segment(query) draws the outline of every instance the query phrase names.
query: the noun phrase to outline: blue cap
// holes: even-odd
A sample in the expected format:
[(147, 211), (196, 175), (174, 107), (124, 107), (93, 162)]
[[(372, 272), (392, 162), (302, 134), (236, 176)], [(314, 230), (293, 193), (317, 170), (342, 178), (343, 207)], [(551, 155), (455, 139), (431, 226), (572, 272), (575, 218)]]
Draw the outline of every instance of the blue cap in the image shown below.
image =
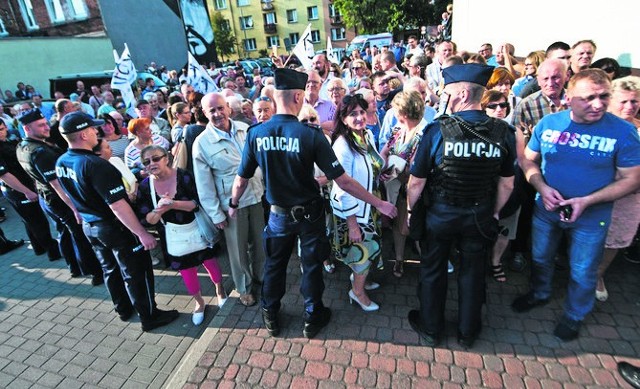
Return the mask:
[(68, 114), (64, 116), (60, 122), (60, 132), (63, 134), (69, 134), (81, 131), (87, 128), (91, 127), (100, 126), (106, 122), (103, 120), (95, 120), (89, 115), (85, 113), (80, 111), (76, 111)]
[(18, 116), (18, 120), (24, 125), (34, 122), (41, 119), (46, 119), (45, 117), (38, 108), (34, 108), (23, 112)]
[(473, 63), (467, 64), (453, 65), (443, 69), (444, 84), (446, 85), (459, 82), (467, 82), (485, 86), (493, 73), (494, 67), (491, 66)]
[(305, 73), (299, 72), (292, 69), (284, 68), (277, 68), (274, 70), (275, 86), (276, 90), (304, 90), (309, 76)]

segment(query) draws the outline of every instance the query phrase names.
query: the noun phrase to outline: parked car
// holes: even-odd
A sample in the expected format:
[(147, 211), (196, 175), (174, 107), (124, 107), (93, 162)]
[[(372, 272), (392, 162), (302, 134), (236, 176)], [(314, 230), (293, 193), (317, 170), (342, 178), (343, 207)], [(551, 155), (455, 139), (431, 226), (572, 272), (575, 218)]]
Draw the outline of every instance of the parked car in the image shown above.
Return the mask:
[[(62, 75), (49, 79), (50, 83), (50, 95), (53, 99), (55, 91), (60, 91), (66, 96), (67, 96), (76, 91), (76, 81), (83, 81), (87, 90), (89, 90), (92, 85), (100, 85), (111, 82), (113, 71), (99, 71), (101, 72), (79, 73), (75, 73)], [(154, 79), (157, 88), (168, 88), (167, 84), (159, 78), (152, 74), (147, 72), (138, 72), (137, 79), (143, 81), (150, 77)]]

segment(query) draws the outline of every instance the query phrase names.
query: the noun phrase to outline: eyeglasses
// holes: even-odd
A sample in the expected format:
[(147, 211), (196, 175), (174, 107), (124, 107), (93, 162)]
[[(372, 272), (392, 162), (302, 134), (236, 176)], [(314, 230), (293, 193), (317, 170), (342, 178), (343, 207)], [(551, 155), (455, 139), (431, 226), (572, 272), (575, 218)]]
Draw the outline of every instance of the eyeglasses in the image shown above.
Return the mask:
[(345, 105), (350, 105), (353, 100), (360, 101), (366, 101), (363, 96), (362, 94), (358, 93), (359, 94), (349, 95), (345, 96), (342, 100), (342, 103)]
[(301, 120), (301, 123), (314, 123), (316, 122), (318, 118), (314, 116), (310, 116), (312, 117), (306, 118)]
[(334, 87), (336, 88), (331, 88), (327, 90), (329, 93), (345, 91), (347, 89), (340, 87)]
[(500, 103), (492, 103), (487, 105), (486, 108), (493, 110), (494, 110), (499, 107), (503, 109), (505, 109), (509, 107), (509, 103), (507, 102), (504, 102)]
[(153, 156), (148, 159), (142, 160), (142, 164), (145, 166), (147, 166), (151, 164), (151, 162), (152, 162), (156, 163), (160, 161), (164, 158), (166, 157), (166, 155), (162, 155), (160, 156)]

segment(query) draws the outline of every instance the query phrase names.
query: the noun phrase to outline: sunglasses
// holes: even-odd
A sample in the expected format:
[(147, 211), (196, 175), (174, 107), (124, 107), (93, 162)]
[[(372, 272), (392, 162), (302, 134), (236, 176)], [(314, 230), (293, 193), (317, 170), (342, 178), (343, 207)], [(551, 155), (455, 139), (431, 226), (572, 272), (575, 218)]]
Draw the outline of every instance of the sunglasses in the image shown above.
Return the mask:
[(306, 118), (301, 120), (301, 123), (315, 123), (317, 121), (317, 117), (313, 116)]
[(348, 105), (353, 101), (351, 100), (361, 101), (365, 101), (362, 94), (358, 93), (359, 94), (349, 95), (345, 96), (342, 100), (342, 102), (344, 105)]
[(167, 156), (165, 155), (161, 155), (163, 156), (153, 156), (148, 159), (144, 160), (142, 160), (142, 164), (145, 166), (147, 166), (151, 164), (151, 162), (152, 162), (156, 163), (160, 161)]
[(504, 102), (500, 103), (495, 103), (489, 104), (485, 107), (494, 110), (498, 107), (505, 109), (509, 107), (509, 103), (507, 102)]
[(268, 102), (272, 102), (272, 101), (269, 97), (263, 96), (257, 98), (256, 97), (255, 102), (262, 102), (260, 101)]
[(354, 70), (363, 69), (363, 67), (361, 66), (354, 66), (353, 68)]

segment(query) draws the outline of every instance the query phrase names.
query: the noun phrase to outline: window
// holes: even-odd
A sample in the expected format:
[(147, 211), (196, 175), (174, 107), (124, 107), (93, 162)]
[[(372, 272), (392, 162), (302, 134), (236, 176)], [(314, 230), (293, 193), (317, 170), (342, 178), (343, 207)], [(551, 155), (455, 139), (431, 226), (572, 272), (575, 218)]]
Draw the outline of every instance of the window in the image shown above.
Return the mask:
[(223, 19), (221, 23), (220, 28), (225, 31), (230, 31), (231, 29), (230, 21), (226, 19)]
[(267, 39), (267, 46), (270, 47), (275, 46), (279, 47), (280, 45), (278, 36), (268, 36)]
[(64, 23), (69, 21), (87, 19), (88, 15), (86, 6), (83, 0), (45, 0), (45, 4), (51, 21), (54, 24)]
[(292, 10), (287, 10), (287, 19), (288, 23), (297, 23), (298, 19), (297, 10), (295, 9), (290, 9)]
[(332, 28), (331, 31), (331, 39), (335, 41), (341, 40), (345, 40), (345, 29), (343, 28)]
[(243, 40), (243, 43), (245, 51), (253, 51), (257, 50), (256, 41), (256, 40), (252, 38), (253, 39), (247, 39)]
[(263, 15), (264, 17), (264, 23), (267, 24), (276, 24), (277, 22), (277, 18), (275, 12), (271, 12)]
[(318, 8), (317, 6), (307, 7), (308, 19), (309, 20), (315, 20), (319, 19), (318, 12)]
[(9, 34), (6, 30), (3, 20), (0, 17), (0, 37), (8, 36)]
[(219, 10), (222, 9), (226, 9), (227, 7), (227, 5), (226, 0), (216, 0), (215, 3), (215, 9)]
[(19, 4), (22, 15), (26, 26), (28, 30), (35, 30), (39, 29), (39, 27), (34, 16), (33, 12), (33, 8), (30, 0), (19, 0)]
[(240, 25), (242, 30), (251, 29), (254, 27), (253, 23), (252, 16), (242, 16), (244, 17), (240, 17)]
[(250, 0), (237, 0), (237, 5), (240, 6), (248, 6), (250, 4)]
[(333, 4), (329, 4), (328, 8), (329, 10), (329, 16), (332, 17), (340, 16), (340, 14), (338, 10), (337, 10)]
[(311, 33), (311, 38), (312, 42), (316, 43), (320, 42), (321, 38), (320, 37), (320, 31), (318, 30), (312, 30)]
[(289, 34), (291, 45), (294, 45), (298, 43), (299, 39), (299, 33), (293, 33)]

